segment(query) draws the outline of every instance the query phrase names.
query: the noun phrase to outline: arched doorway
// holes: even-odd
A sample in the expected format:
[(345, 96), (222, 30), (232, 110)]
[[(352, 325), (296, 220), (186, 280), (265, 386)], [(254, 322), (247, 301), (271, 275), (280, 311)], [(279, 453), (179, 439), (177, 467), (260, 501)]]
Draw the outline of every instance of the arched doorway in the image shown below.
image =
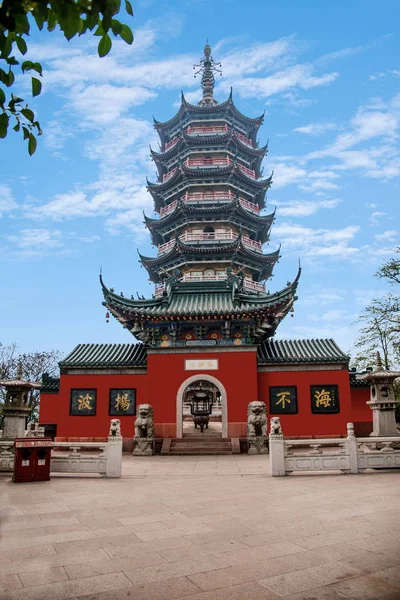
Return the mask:
[(179, 388), (177, 393), (176, 404), (177, 409), (176, 416), (176, 438), (182, 438), (185, 432), (190, 434), (190, 430), (194, 429), (193, 421), (190, 417), (190, 395), (195, 394), (197, 390), (202, 390), (206, 389), (209, 393), (213, 394), (216, 400), (216, 407), (213, 411), (215, 416), (220, 418), (217, 420), (212, 420), (211, 423), (220, 423), (218, 429), (215, 425), (209, 430), (205, 430), (206, 435), (212, 431), (219, 436), (228, 437), (227, 399), (226, 390), (222, 383), (214, 377), (206, 374), (201, 374), (190, 377), (183, 382)]

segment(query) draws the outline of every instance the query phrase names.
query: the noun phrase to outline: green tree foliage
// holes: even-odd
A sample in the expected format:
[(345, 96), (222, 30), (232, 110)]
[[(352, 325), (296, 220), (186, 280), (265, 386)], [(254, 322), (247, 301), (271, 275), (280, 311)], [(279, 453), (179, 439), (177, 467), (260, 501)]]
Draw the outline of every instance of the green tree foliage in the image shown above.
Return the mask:
[[(374, 356), (379, 350), (385, 369), (396, 368), (400, 365), (400, 298), (397, 287), (393, 291), (382, 297), (373, 299), (363, 312), (358, 321), (361, 325), (360, 330), (360, 335), (355, 344), (355, 354), (351, 362), (352, 366), (361, 369), (374, 365)], [(375, 276), (394, 286), (400, 285), (400, 260), (396, 258), (391, 258), (383, 264)], [(395, 252), (400, 255), (400, 246)]]
[[(41, 380), (43, 373), (47, 373), (51, 376), (58, 376), (58, 364), (62, 357), (62, 353), (56, 350), (44, 351), (37, 351), (26, 353), (19, 353), (16, 344), (4, 345), (0, 342), (0, 380), (13, 379), (16, 375), (18, 364), (22, 363), (23, 377), (28, 380), (36, 382)], [(28, 418), (28, 422), (36, 422), (38, 419), (40, 398), (40, 389), (31, 390), (29, 399), (31, 408), (31, 412)], [(4, 388), (0, 388), (0, 420), (2, 423), (2, 407), (4, 402), (5, 394)]]
[[(115, 18), (121, 10), (121, 0), (0, 0), (0, 138), (6, 138), (10, 126), (17, 132), (21, 132), (28, 145), (28, 151), (31, 156), (35, 152), (37, 144), (36, 136), (42, 133), (40, 125), (33, 112), (25, 103), (23, 99), (15, 95), (11, 91), (15, 82), (16, 71), (21, 69), (22, 73), (30, 72), (31, 78), (32, 97), (38, 96), (41, 92), (42, 67), (40, 63), (27, 60), (20, 62), (15, 56), (25, 55), (28, 50), (27, 40), (34, 24), (41, 30), (46, 29), (51, 32), (59, 28), (67, 40), (90, 32), (99, 37), (98, 52), (100, 57), (107, 55), (112, 46), (111, 36), (122, 39), (128, 44), (133, 44), (133, 35), (130, 27)], [(132, 7), (129, 0), (125, 0), (125, 11), (133, 17)]]
[[(381, 279), (384, 279), (393, 285), (397, 285), (400, 284), (400, 258), (395, 257), (389, 260), (383, 264), (381, 268), (377, 271), (376, 276)], [(396, 248), (396, 253), (400, 256), (400, 246)]]

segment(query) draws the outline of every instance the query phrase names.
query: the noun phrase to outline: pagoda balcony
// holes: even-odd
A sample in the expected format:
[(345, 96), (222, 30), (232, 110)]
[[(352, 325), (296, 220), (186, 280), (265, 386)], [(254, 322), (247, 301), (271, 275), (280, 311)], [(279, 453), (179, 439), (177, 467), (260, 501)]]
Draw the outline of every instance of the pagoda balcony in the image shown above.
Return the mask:
[[(204, 232), (193, 233), (187, 232), (179, 236), (179, 240), (186, 243), (197, 242), (206, 242), (234, 241), (238, 238), (238, 234), (237, 234), (231, 230), (226, 231)], [(246, 246), (257, 252), (262, 252), (262, 247), (261, 242), (253, 240), (246, 236), (242, 236), (242, 243)], [(158, 255), (163, 254), (171, 249), (176, 240), (172, 239), (158, 247)]]
[(160, 216), (161, 218), (172, 212), (175, 208), (177, 204), (177, 200), (174, 201), (166, 206), (162, 207), (160, 210)]
[(237, 238), (237, 234), (235, 234), (231, 229), (226, 231), (204, 232), (195, 233), (185, 232), (183, 235), (179, 236), (179, 239), (184, 242), (198, 242), (228, 241), (233, 241)]
[(232, 164), (232, 160), (228, 157), (210, 157), (208, 158), (188, 158), (184, 163), (186, 167), (201, 167), (208, 168), (216, 166), (227, 166)]
[(259, 206), (241, 197), (238, 199), (240, 200), (240, 204), (246, 209), (250, 211), (258, 214), (260, 211), (260, 210)]
[(244, 277), (243, 284), (245, 288), (250, 289), (256, 291), (266, 292), (265, 285), (265, 283), (256, 282), (249, 278)]
[[(236, 197), (231, 191), (225, 192), (219, 191), (221, 192), (202, 193), (204, 192), (191, 193), (187, 193), (179, 198), (185, 203), (208, 202), (218, 202), (231, 201)], [(239, 199), (240, 203), (245, 209), (259, 215), (260, 210), (259, 206), (241, 197)], [(160, 217), (162, 218), (174, 211), (177, 204), (177, 200), (174, 201), (160, 209)]]
[[(227, 274), (221, 275), (210, 275), (208, 276), (200, 275), (184, 274), (178, 281), (191, 282), (223, 281), (227, 279)], [(256, 282), (246, 276), (243, 280), (243, 286), (248, 289), (265, 293), (266, 291), (265, 287), (265, 283)], [(155, 297), (159, 296), (163, 294), (166, 288), (165, 284), (156, 284), (155, 289)]]
[(253, 240), (250, 238), (246, 236), (242, 236), (242, 240), (243, 244), (258, 252), (262, 252), (262, 246), (261, 242)]
[(175, 243), (175, 239), (172, 239), (167, 242), (159, 246), (158, 247), (158, 255), (164, 254), (164, 253), (169, 251), (174, 245)]
[(238, 165), (241, 171), (245, 173), (248, 176), (256, 180), (255, 171), (250, 169), (239, 163), (238, 164)]
[(179, 137), (177, 136), (172, 139), (172, 140), (165, 144), (164, 151), (165, 152), (174, 146), (178, 141)]
[(253, 146), (252, 141), (248, 138), (241, 134), (236, 131), (234, 131), (234, 135), (239, 139), (245, 144), (252, 148), (253, 148)]
[(163, 180), (162, 178), (163, 183), (167, 181), (173, 176), (177, 169), (177, 167), (175, 167), (175, 168), (163, 175)]
[(186, 134), (191, 135), (202, 135), (225, 134), (229, 129), (226, 124), (219, 126), (190, 126), (185, 130)]
[[(230, 191), (199, 192), (194, 192), (192, 193), (186, 192), (186, 194), (180, 197), (180, 201), (187, 203), (197, 203), (195, 202), (205, 203), (225, 202), (233, 201), (236, 195)], [(241, 197), (239, 197), (240, 203), (245, 209), (258, 214), (260, 209), (257, 205)], [(160, 216), (161, 218), (171, 213), (175, 208), (177, 204), (177, 200), (174, 201), (160, 209)]]
[(186, 203), (197, 202), (209, 202), (228, 201), (232, 201), (235, 196), (231, 191), (214, 191), (212, 192), (201, 192), (187, 193), (183, 196), (181, 196), (181, 200)]

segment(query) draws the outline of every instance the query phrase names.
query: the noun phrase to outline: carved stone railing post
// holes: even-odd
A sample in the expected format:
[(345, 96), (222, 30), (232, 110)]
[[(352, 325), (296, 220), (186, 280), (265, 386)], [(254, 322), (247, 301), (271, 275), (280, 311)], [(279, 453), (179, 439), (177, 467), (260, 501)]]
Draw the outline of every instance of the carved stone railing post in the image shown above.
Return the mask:
[(285, 466), (285, 446), (279, 417), (272, 417), (270, 421), (269, 447), (270, 461), (270, 473), (272, 477), (284, 476), (286, 475)]
[(349, 457), (350, 471), (351, 474), (357, 474), (359, 470), (358, 467), (358, 447), (357, 440), (354, 433), (354, 427), (353, 423), (347, 423), (347, 449)]
[(122, 463), (122, 442), (123, 440), (121, 434), (120, 419), (111, 419), (110, 428), (106, 450), (106, 477), (113, 478), (117, 478), (121, 477)]

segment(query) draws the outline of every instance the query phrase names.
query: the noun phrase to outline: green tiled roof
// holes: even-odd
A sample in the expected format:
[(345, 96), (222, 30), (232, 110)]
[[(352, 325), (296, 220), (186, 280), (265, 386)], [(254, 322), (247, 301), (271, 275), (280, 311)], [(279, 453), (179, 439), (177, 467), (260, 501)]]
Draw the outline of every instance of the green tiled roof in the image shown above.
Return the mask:
[(259, 364), (281, 363), (316, 363), (320, 362), (341, 363), (347, 363), (349, 358), (338, 346), (333, 339), (310, 339), (298, 340), (265, 340), (258, 349), (258, 360)]
[(350, 371), (350, 385), (351, 387), (362, 388), (369, 388), (371, 383), (367, 380), (359, 379), (356, 377), (359, 375), (363, 375), (367, 373), (367, 371), (360, 372)]
[(102, 283), (106, 306), (119, 312), (150, 317), (168, 316), (225, 315), (237, 315), (266, 310), (282, 303), (286, 303), (293, 299), (298, 281), (299, 274), (295, 281), (289, 284), (282, 290), (273, 294), (259, 293), (233, 293), (232, 289), (225, 281), (219, 282), (178, 282), (172, 294), (166, 299), (161, 296), (150, 299), (137, 300), (126, 298), (108, 290)]
[(130, 344), (80, 344), (68, 355), (59, 364), (61, 369), (65, 368), (80, 367), (146, 367), (146, 350), (142, 344)]
[(59, 392), (60, 380), (59, 378), (49, 376), (48, 373), (43, 373), (42, 378), (42, 383), (41, 388), (40, 390), (41, 394), (46, 393), (57, 393)]
[[(314, 362), (347, 363), (348, 357), (337, 345), (333, 339), (308, 339), (304, 340), (268, 340), (262, 343), (258, 352), (259, 364), (282, 363), (307, 363)], [(79, 344), (60, 364), (60, 368), (85, 367), (146, 367), (146, 347), (142, 344), (132, 344)], [(351, 385), (353, 385), (352, 374), (350, 374)], [(366, 382), (358, 382), (363, 384)]]

